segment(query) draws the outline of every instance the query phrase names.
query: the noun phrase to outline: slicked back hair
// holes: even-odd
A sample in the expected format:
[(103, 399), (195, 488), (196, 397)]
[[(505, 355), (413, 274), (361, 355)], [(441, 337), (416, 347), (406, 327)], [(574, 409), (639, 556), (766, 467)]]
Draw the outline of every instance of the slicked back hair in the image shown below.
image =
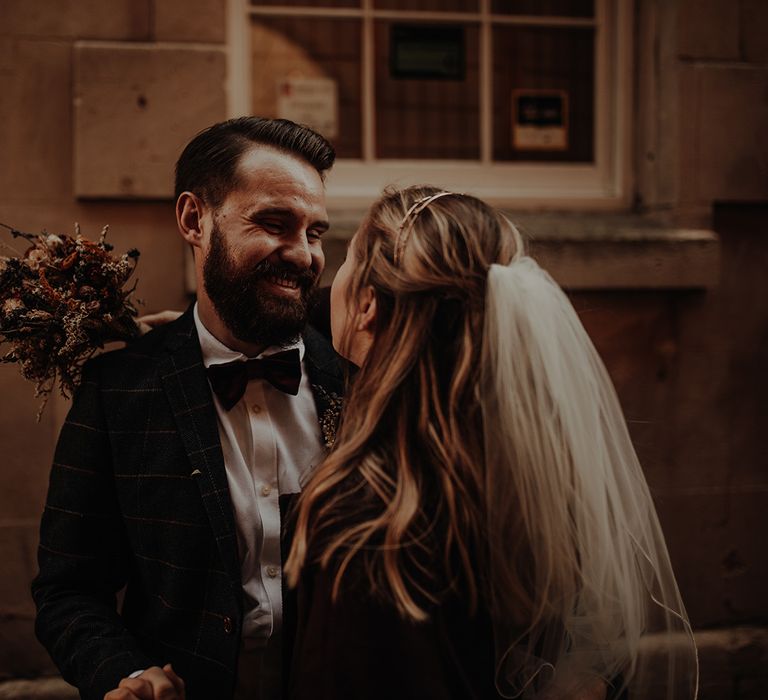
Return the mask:
[(184, 149), (176, 164), (175, 199), (184, 191), (190, 191), (213, 207), (218, 207), (230, 192), (238, 186), (237, 166), (242, 155), (252, 147), (260, 145), (273, 148), (298, 158), (310, 165), (324, 178), (325, 174), (333, 165), (335, 158), (334, 148), (323, 136), (308, 127), (283, 119), (273, 119), (246, 115), (212, 125), (196, 135)]

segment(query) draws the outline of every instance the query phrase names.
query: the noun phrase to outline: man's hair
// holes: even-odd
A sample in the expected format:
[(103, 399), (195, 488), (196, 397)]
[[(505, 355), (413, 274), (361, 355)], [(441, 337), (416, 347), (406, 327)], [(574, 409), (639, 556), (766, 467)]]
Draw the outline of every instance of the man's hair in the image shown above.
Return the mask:
[(176, 164), (175, 199), (184, 191), (190, 191), (215, 208), (219, 206), (230, 192), (237, 187), (237, 166), (242, 154), (255, 145), (270, 147), (301, 159), (316, 169), (322, 178), (333, 165), (335, 158), (334, 148), (323, 136), (309, 128), (284, 119), (273, 119), (251, 116), (245, 116), (232, 119), (212, 125), (196, 135), (184, 149)]

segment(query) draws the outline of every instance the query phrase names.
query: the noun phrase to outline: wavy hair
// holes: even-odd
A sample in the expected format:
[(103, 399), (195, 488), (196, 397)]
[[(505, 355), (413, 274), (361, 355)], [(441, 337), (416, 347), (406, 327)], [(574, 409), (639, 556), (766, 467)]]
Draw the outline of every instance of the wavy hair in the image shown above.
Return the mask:
[[(470, 614), (482, 599), (493, 626), (497, 691), (505, 697), (533, 700), (590, 697), (609, 682), (637, 697), (696, 698), (698, 691), (698, 661), (690, 623), (681, 600), (654, 506), (610, 378), (569, 300), (553, 279), (523, 252), (519, 234), (504, 217), (477, 199), (421, 187), (384, 193), (353, 240), (354, 266), (347, 286), (348, 308), (354, 309), (364, 290), (373, 289), (377, 308), (373, 342), (350, 391), (335, 449), (311, 478), (300, 498), (296, 534), (286, 569), (292, 585), (304, 564), (332, 567), (336, 597), (351, 565), (408, 620), (424, 620), (446, 592), (457, 593), (468, 601)], [(641, 654), (643, 638), (653, 632), (654, 654)], [(662, 678), (666, 691), (653, 685)]]
[[(351, 384), (334, 449), (307, 483), (299, 500), (294, 539), (286, 568), (289, 584), (296, 585), (302, 565), (335, 566), (333, 596), (337, 595), (349, 564), (358, 556), (375, 592), (393, 603), (402, 615), (415, 621), (427, 618), (429, 606), (438, 602), (441, 592), (461, 585), (473, 610), (478, 600), (478, 561), (487, 545), (485, 536), (483, 422), (478, 398), (487, 275), (490, 264), (508, 264), (522, 252), (519, 234), (503, 216), (477, 198), (455, 194), (440, 196), (422, 210), (409, 211), (415, 203), (439, 192), (430, 186), (388, 189), (371, 208), (350, 249), (356, 263), (347, 290), (348, 308), (353, 308), (363, 288), (372, 287), (377, 305), (373, 345)], [(397, 240), (408, 229), (405, 245)], [(402, 249), (395, 264), (395, 246)]]

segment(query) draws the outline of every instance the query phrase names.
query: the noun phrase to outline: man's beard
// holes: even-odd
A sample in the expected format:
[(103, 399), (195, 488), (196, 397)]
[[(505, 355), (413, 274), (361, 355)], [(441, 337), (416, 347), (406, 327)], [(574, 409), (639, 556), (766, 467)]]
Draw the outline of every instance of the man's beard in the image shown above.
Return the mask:
[[(308, 309), (317, 286), (317, 276), (310, 270), (298, 270), (292, 265), (275, 265), (264, 259), (251, 269), (239, 268), (230, 255), (220, 231), (215, 223), (211, 233), (211, 245), (204, 263), (203, 276), (205, 289), (218, 315), (233, 335), (240, 341), (263, 347), (276, 345), (285, 347), (296, 341), (306, 324)], [(266, 291), (262, 282), (275, 275), (279, 276), (285, 272), (299, 285), (300, 297), (293, 299)]]

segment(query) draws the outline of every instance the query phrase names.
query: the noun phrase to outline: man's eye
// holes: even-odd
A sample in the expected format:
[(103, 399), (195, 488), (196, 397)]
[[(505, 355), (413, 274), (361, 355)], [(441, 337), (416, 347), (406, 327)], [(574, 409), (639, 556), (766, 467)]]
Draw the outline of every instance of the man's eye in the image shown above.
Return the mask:
[(308, 239), (312, 240), (317, 241), (321, 240), (323, 231), (311, 229), (307, 233)]
[(267, 231), (277, 233), (282, 231), (283, 227), (282, 222), (271, 220), (266, 221), (262, 221), (261, 224), (262, 228), (266, 229)]

